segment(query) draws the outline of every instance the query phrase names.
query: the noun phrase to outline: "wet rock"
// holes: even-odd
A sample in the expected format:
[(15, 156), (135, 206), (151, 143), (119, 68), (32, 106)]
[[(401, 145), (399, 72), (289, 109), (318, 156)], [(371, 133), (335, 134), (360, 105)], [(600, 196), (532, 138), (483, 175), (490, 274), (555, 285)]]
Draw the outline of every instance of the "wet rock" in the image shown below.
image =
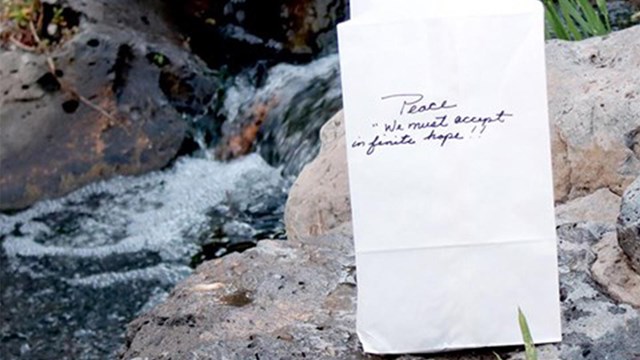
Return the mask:
[[(261, 84), (253, 84), (242, 76), (236, 79), (236, 84), (227, 92), (225, 102), (225, 116), (228, 120), (222, 127), (222, 140), (215, 151), (220, 159), (230, 159), (256, 150), (273, 166), (283, 166), (283, 172), (287, 175), (296, 175), (301, 171), (302, 167), (314, 158), (320, 147), (318, 136), (319, 130), (326, 120), (340, 109), (342, 104), (338, 59), (337, 55), (331, 55), (302, 66), (279, 65), (269, 70)], [(255, 78), (255, 74), (251, 73), (248, 78)]]
[(222, 1), (198, 0), (180, 1), (176, 0), (171, 2), (175, 21), (190, 38), (189, 42), (192, 49), (209, 64), (216, 68), (224, 66), (235, 72), (247, 66), (251, 67), (258, 61), (264, 61), (270, 64), (283, 61), (290, 62), (306, 62), (320, 55), (325, 55), (337, 51), (336, 24), (345, 19), (348, 12), (346, 0), (290, 0), (275, 2), (267, 2), (260, 0)]
[(640, 35), (640, 25), (602, 38), (594, 38), (579, 42), (550, 41), (546, 47), (550, 114), (553, 131), (553, 154), (555, 197), (560, 202), (582, 196), (601, 188), (607, 188), (618, 195), (632, 182), (640, 171), (640, 148), (637, 144), (640, 140), (640, 73), (634, 70), (640, 66), (640, 45), (636, 40)]
[(340, 112), (324, 125), (320, 133), (322, 147), (316, 159), (305, 167), (290, 190), (285, 216), (288, 237), (290, 241), (297, 241), (326, 234), (334, 228), (350, 220), (351, 216), (351, 211), (348, 184), (348, 174), (346, 160), (346, 147), (344, 137), (344, 114)]
[(640, 177), (625, 191), (622, 203), (620, 215), (618, 219), (618, 238), (619, 244), (628, 258), (628, 259), (637, 272), (640, 273)]
[(0, 159), (4, 173), (0, 181), (0, 210), (24, 208), (39, 200), (63, 195), (88, 183), (120, 174), (140, 174), (165, 166), (176, 156), (185, 137), (188, 126), (181, 118), (181, 113), (196, 113), (210, 102), (219, 85), (218, 80), (206, 70), (205, 65), (188, 53), (174, 37), (160, 15), (145, 9), (143, 1), (67, 1), (59, 4), (80, 14), (77, 33), (71, 40), (52, 47), (50, 55), (54, 61), (56, 73), (52, 75), (46, 56), (15, 49), (0, 52), (0, 128)]

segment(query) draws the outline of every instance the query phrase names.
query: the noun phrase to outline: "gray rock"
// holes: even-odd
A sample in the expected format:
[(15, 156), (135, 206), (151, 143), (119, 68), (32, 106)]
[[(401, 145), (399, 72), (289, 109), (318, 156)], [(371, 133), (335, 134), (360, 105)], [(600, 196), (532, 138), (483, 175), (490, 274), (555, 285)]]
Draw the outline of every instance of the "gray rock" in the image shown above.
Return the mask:
[(552, 124), (554, 179), (556, 201), (564, 201), (585, 195), (601, 188), (607, 188), (618, 195), (632, 182), (640, 171), (640, 94), (640, 74), (637, 70), (640, 66), (640, 25), (603, 37), (589, 39), (581, 42), (550, 41), (546, 47), (550, 119)]
[(58, 79), (49, 72), (46, 56), (15, 48), (0, 52), (0, 159), (4, 173), (0, 180), (0, 210), (24, 208), (41, 199), (61, 196), (88, 183), (120, 174), (138, 174), (163, 167), (176, 156), (186, 133), (187, 125), (181, 118), (181, 113), (206, 106), (218, 86), (217, 80), (206, 71), (206, 66), (186, 51), (173, 35), (160, 14), (146, 10), (141, 2), (119, 1), (90, 1), (69, 0), (56, 4), (77, 14), (77, 34), (70, 40), (52, 47), (50, 54), (55, 63)]
[(635, 270), (640, 273), (640, 177), (638, 177), (625, 192), (623, 198), (620, 215), (618, 219), (618, 239), (620, 246), (626, 254)]

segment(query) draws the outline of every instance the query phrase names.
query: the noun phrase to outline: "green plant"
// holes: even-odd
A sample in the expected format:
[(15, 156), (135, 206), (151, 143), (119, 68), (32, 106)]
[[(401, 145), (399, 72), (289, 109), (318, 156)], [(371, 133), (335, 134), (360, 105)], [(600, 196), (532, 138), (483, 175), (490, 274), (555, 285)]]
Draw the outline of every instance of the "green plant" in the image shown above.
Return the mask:
[(523, 339), (525, 346), (525, 355), (527, 360), (537, 360), (537, 353), (531, 334), (526, 318), (521, 309), (519, 307), (518, 312), (518, 320)]
[[(518, 321), (525, 347), (525, 360), (538, 360), (537, 353), (529, 327), (526, 318), (524, 314), (520, 308), (518, 308)], [(503, 360), (498, 354), (494, 353), (498, 360)]]
[(34, 20), (39, 7), (39, 2), (34, 0), (3, 0), (2, 3), (4, 10), (2, 14), (2, 18), (12, 21), (21, 27), (27, 27), (29, 23)]
[(153, 53), (153, 61), (156, 65), (161, 67), (165, 65), (166, 65), (167, 61), (164, 55), (159, 53), (155, 53), (154, 55)]
[(611, 32), (611, 27), (609, 15), (605, 0), (596, 0), (597, 9), (587, 0), (543, 0), (546, 14), (547, 26), (546, 25), (547, 37), (554, 37), (565, 40), (581, 40), (587, 37), (605, 35)]

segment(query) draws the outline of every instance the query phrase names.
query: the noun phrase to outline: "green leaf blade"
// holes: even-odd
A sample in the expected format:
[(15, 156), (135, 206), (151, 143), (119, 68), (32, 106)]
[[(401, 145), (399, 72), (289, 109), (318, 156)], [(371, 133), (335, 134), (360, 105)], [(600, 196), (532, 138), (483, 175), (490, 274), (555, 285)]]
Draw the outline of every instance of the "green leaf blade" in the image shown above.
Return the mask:
[(527, 360), (538, 360), (537, 353), (526, 318), (524, 314), (520, 308), (518, 308), (518, 319), (520, 328), (525, 346), (525, 355)]

